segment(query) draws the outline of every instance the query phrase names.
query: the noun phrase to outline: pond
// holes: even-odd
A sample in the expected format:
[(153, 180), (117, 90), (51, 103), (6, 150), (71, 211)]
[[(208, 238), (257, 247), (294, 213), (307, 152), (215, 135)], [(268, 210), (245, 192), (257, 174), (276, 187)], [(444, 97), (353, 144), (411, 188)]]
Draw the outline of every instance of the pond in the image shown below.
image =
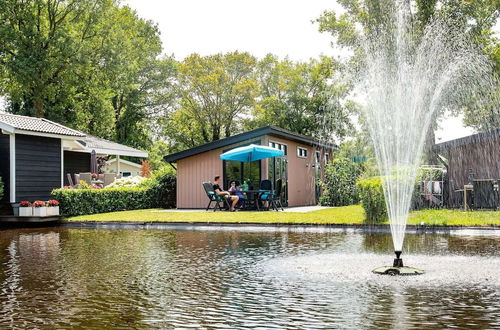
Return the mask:
[(500, 235), (495, 231), (463, 231), (435, 234), (408, 234), (405, 241), (404, 263), (427, 270), (425, 275), (410, 277), (391, 277), (372, 274), (371, 269), (392, 262), (390, 234), (330, 229), (217, 228), (208, 228), (198, 230), (90, 229), (55, 228), (2, 230), (0, 241), (0, 328), (56, 328), (83, 327), (106, 328), (271, 328), (420, 328), (425, 327), (500, 328)]

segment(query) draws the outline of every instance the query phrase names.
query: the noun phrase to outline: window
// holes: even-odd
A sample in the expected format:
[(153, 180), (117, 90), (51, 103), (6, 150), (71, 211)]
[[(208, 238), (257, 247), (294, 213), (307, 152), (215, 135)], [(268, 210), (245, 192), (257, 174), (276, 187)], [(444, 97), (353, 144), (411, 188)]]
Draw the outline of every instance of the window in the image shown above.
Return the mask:
[(324, 154), (324, 159), (325, 165), (329, 163), (329, 154), (327, 153)]
[(308, 154), (308, 150), (306, 148), (298, 147), (297, 148), (297, 156), (301, 158), (307, 158)]
[(270, 141), (269, 144), (270, 147), (278, 149), (284, 151), (284, 154), (286, 157), (287, 153), (287, 145), (282, 143), (274, 142)]
[(320, 151), (316, 151), (315, 154), (315, 160), (316, 164), (320, 165), (321, 163), (321, 153)]
[(224, 161), (223, 184), (224, 189), (228, 189), (230, 181), (237, 181), (241, 184), (246, 183), (251, 187), (256, 187), (257, 190), (260, 182), (261, 177), (260, 172), (261, 163), (258, 159), (257, 161), (249, 162)]

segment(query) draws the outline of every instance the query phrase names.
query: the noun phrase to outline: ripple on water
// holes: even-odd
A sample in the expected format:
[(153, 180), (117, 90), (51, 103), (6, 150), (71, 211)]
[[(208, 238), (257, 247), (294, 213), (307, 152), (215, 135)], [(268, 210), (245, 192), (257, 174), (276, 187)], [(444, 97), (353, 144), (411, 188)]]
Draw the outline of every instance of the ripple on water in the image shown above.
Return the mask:
[(371, 272), (372, 269), (385, 265), (391, 265), (393, 257), (387, 255), (363, 253), (352, 254), (342, 253), (319, 253), (307, 255), (280, 257), (265, 260), (256, 265), (268, 278), (280, 279), (288, 281), (304, 279), (336, 282), (367, 283), (381, 285), (401, 285), (411, 287), (428, 286), (426, 287), (467, 284), (494, 286), (500, 286), (500, 278), (499, 274), (500, 264), (500, 257), (458, 256), (412, 255), (404, 255), (403, 260), (406, 265), (425, 270), (425, 274), (418, 276), (400, 276), (394, 277), (377, 275)]

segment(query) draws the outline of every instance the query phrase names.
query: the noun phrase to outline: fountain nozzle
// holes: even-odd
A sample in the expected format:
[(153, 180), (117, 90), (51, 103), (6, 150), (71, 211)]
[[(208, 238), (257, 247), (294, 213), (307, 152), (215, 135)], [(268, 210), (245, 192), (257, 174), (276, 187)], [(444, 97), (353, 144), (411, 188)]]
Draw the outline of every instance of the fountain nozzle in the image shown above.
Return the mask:
[(403, 267), (403, 262), (401, 258), (400, 258), (402, 251), (395, 251), (396, 257), (396, 259), (394, 259), (393, 266), (394, 267)]

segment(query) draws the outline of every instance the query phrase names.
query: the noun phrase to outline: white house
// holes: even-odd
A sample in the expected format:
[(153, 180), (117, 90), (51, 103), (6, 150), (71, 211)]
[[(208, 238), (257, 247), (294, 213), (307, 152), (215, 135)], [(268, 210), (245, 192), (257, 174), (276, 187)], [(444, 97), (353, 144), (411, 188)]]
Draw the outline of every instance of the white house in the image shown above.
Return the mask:
[[(103, 168), (104, 172), (109, 173), (120, 173), (123, 177), (132, 176), (136, 176), (140, 175), (141, 171), (141, 165), (136, 163), (119, 158), (113, 158), (112, 160), (107, 161)], [(117, 159), (119, 159), (118, 163)]]

